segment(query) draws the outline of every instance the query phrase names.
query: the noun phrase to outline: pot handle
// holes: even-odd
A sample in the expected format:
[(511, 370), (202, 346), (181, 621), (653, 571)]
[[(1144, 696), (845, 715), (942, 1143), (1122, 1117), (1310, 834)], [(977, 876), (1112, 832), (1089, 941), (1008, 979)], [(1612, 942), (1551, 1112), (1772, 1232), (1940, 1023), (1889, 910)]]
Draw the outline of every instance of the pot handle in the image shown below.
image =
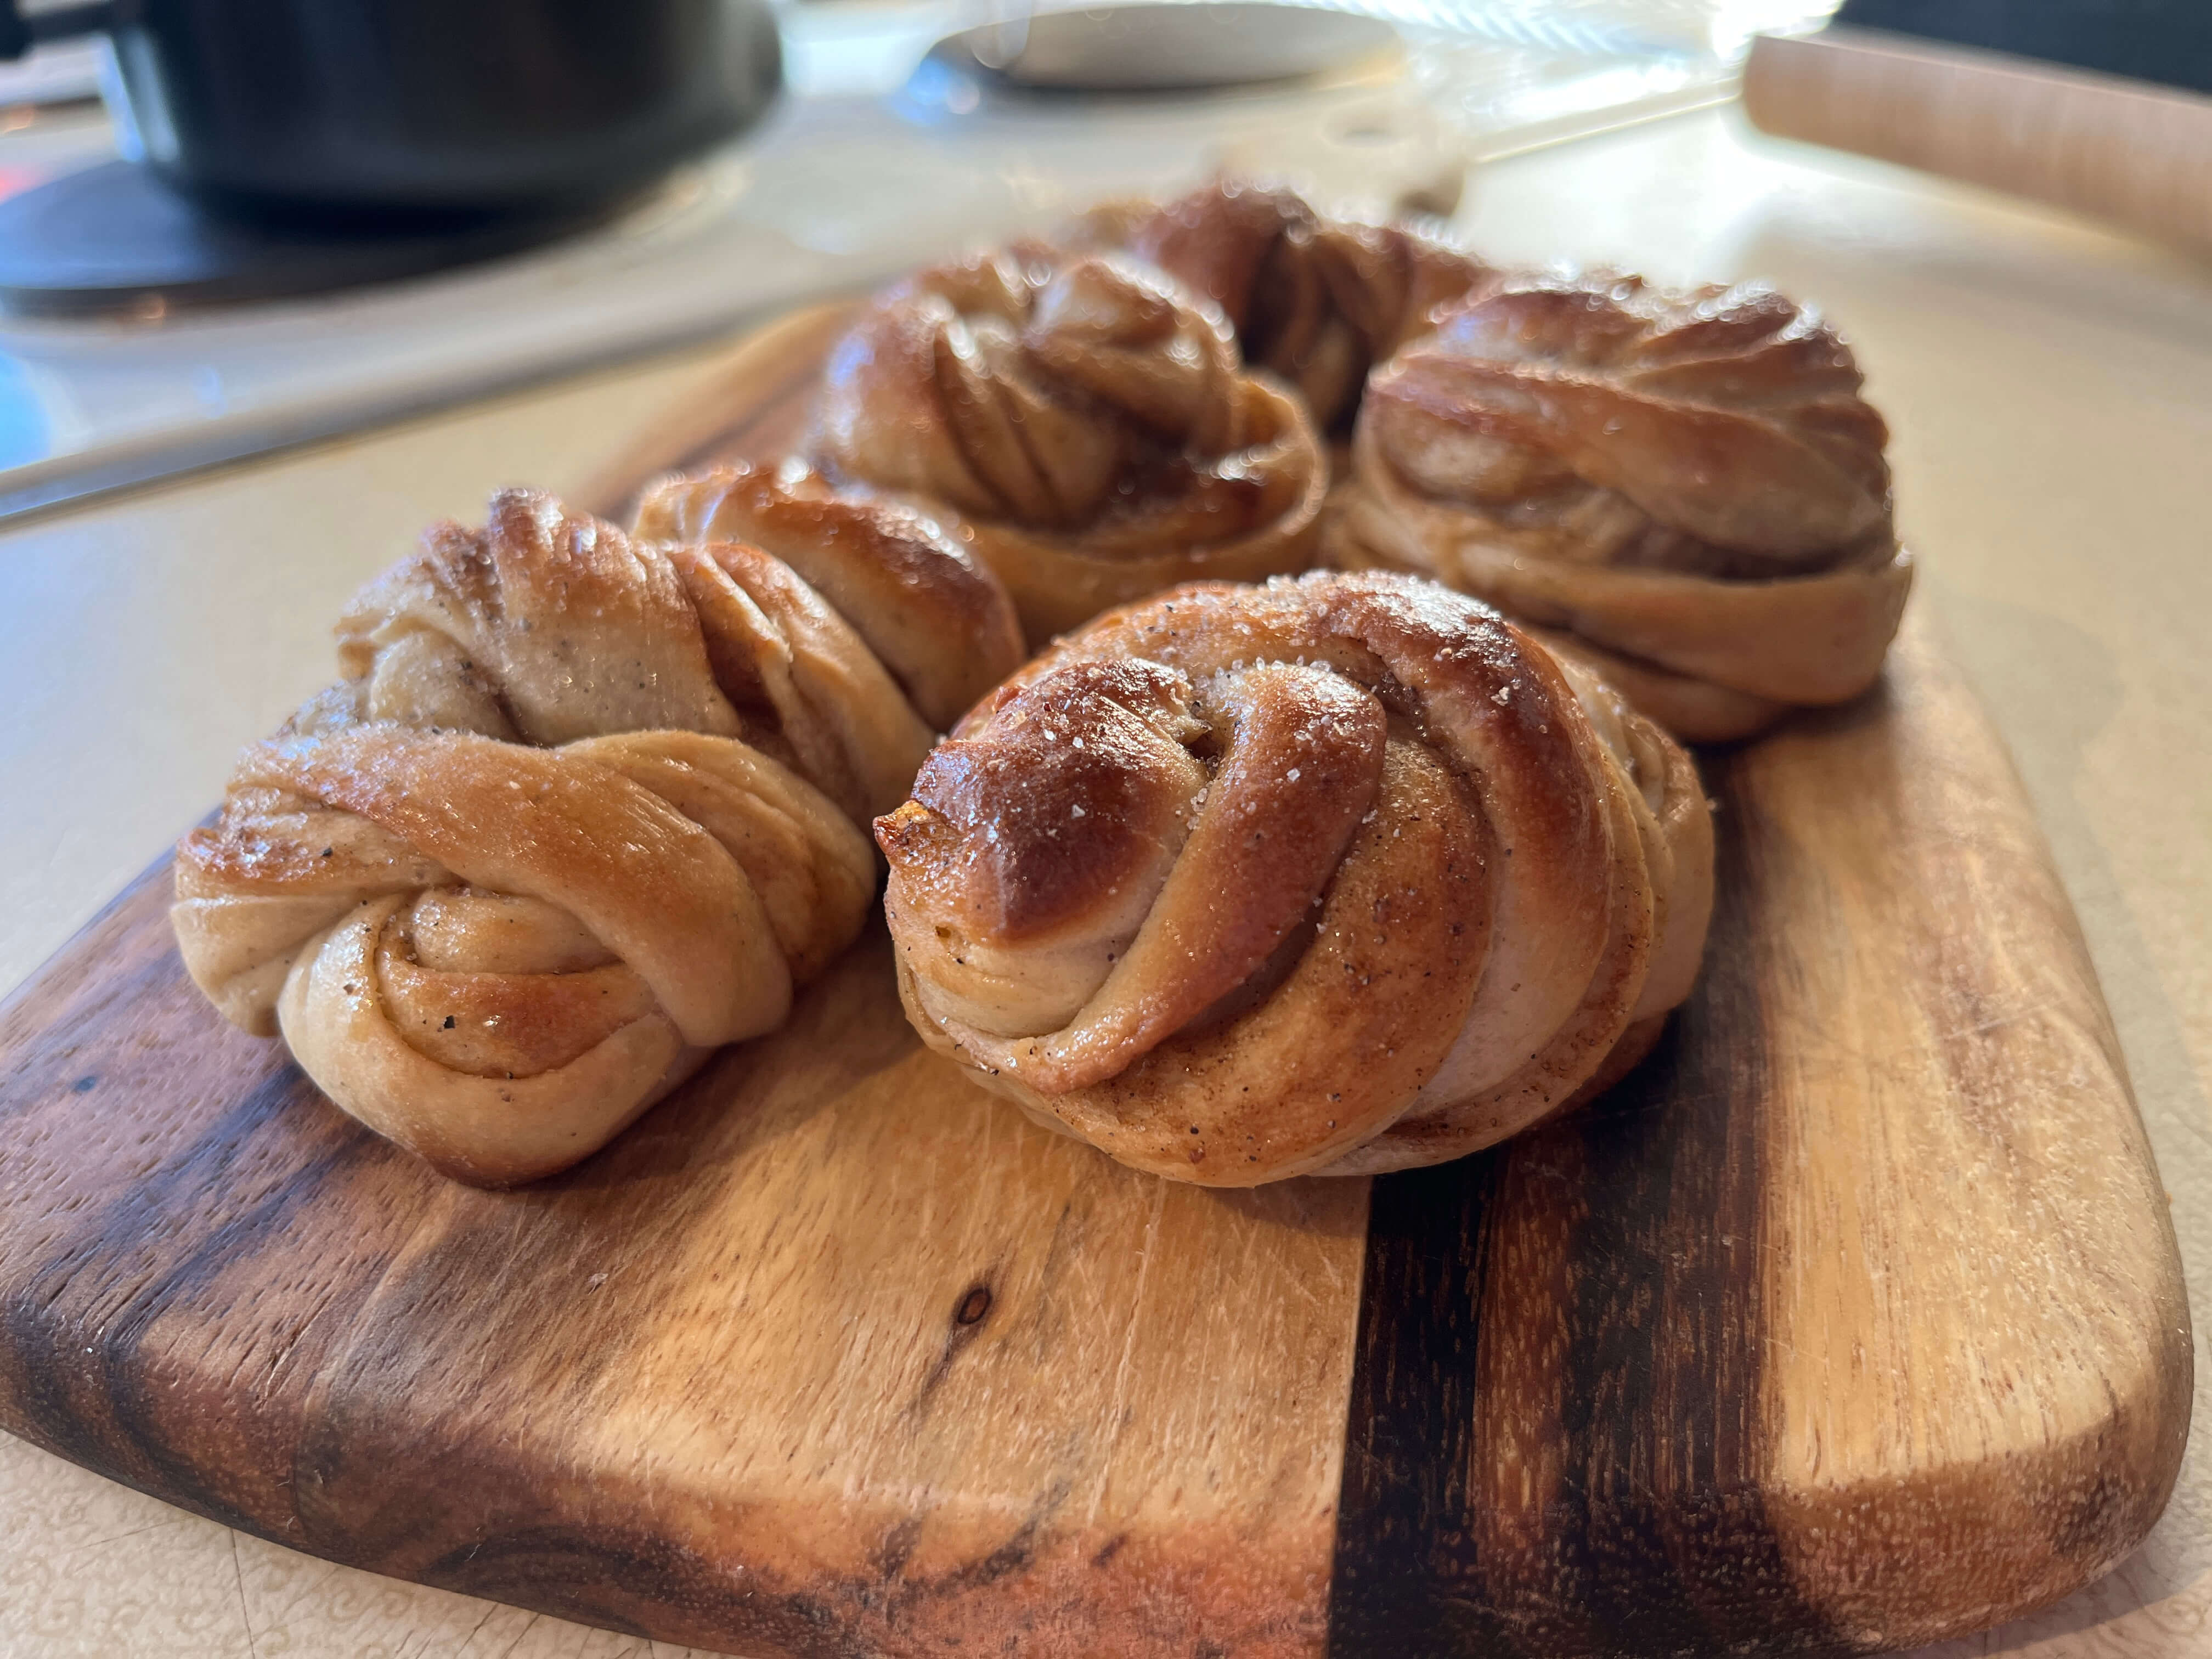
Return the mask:
[(26, 15), (21, 0), (0, 0), (0, 62), (21, 58), (37, 43), (95, 32), (115, 21), (116, 5), (110, 0), (51, 7)]

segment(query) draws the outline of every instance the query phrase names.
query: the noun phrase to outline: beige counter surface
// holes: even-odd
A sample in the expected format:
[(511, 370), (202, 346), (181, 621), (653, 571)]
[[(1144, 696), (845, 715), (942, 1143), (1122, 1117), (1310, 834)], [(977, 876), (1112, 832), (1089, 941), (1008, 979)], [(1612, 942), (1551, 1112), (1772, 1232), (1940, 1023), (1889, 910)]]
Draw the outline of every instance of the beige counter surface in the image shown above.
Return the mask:
[[(2033, 797), (2102, 975), (2175, 1212), (2201, 1343), (2212, 1324), (2212, 268), (2081, 224), (1881, 167), (1751, 139), (1730, 111), (1690, 117), (1499, 164), (1479, 178), (1461, 224), (1493, 258), (1603, 260), (1671, 278), (1762, 276), (1822, 305), (1853, 340), (1892, 426), (1901, 522), (1924, 562), (1917, 598), (1995, 712)], [(435, 516), (472, 516), (503, 483), (577, 483), (609, 448), (710, 366), (697, 356), (653, 363), (38, 520), (0, 537), (0, 990), (14, 986), (216, 799), (233, 750), (272, 726), (332, 672), (328, 628), (347, 595)], [(0, 1435), (0, 1654), (60, 1659), (628, 1656), (682, 1651), (331, 1565), (182, 1514)], [(2143, 1549), (2107, 1579), (2043, 1614), (1929, 1654), (2200, 1656), (2212, 1650), (2212, 1439), (2197, 1434), (2168, 1513)], [(2198, 1418), (2212, 1394), (2212, 1362), (2199, 1356)]]

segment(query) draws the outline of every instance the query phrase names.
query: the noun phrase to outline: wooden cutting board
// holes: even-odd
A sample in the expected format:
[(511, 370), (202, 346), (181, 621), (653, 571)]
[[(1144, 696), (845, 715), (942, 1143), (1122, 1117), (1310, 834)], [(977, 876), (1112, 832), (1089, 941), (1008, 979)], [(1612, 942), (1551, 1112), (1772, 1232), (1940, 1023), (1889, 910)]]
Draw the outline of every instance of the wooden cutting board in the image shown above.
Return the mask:
[[(2187, 1431), (2192, 1353), (2172, 1229), (2094, 974), (2021, 792), (1985, 718), (1922, 632), (1910, 626), (1877, 694), (1704, 763), (1719, 807), (1721, 896), (1702, 984), (1651, 1060), (1595, 1108), (1461, 1164), (1376, 1179), (1219, 1192), (1162, 1184), (1030, 1126), (921, 1049), (899, 1014), (881, 929), (869, 933), (774, 1036), (731, 1050), (605, 1152), (562, 1177), (504, 1194), (450, 1186), (340, 1115), (268, 1044), (227, 1028), (187, 983), (167, 932), (166, 866), (149, 872), (0, 1013), (0, 1426), (169, 1502), (326, 1558), (659, 1638), (746, 1654), (1591, 1655), (1875, 1650), (1973, 1629), (2066, 1594), (2130, 1550), (2165, 1504)], [(599, 488), (611, 507), (660, 465), (784, 442), (835, 313), (806, 313), (765, 332), (732, 373), (626, 456)]]

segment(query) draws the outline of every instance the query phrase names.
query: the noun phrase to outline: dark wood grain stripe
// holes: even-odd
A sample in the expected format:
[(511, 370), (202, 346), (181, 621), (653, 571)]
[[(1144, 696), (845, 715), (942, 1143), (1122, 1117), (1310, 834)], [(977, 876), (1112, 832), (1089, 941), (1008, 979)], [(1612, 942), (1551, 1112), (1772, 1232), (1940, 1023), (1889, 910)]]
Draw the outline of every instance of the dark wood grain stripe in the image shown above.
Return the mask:
[[(88, 1158), (106, 1178), (83, 1184), (75, 1203), (11, 1213), (12, 1271), (0, 1281), (0, 1426), (154, 1496), (264, 1535), (295, 1542), (289, 1484), (298, 1383), (348, 1331), (350, 1316), (403, 1237), (390, 1149), (325, 1103), (277, 1048), (212, 1022), (178, 961), (167, 919), (167, 860), (135, 884), (0, 1017), (0, 1139), (16, 1193), (40, 1194), (82, 1178)], [(284, 1299), (254, 1294), (240, 1267), (269, 1239), (283, 1238), (317, 1263), (333, 1294)], [(152, 1096), (172, 1103), (162, 1133), (152, 1135), (117, 1104)], [(212, 1343), (199, 1314), (210, 1307), (234, 1311), (233, 1327)], [(225, 1379), (218, 1391), (204, 1384), (211, 1368)]]
[(1759, 1501), (1760, 1106), (1769, 1054), (1759, 986), (1768, 970), (1748, 921), (1762, 902), (1759, 850), (1743, 836), (1724, 757), (1707, 768), (1723, 800), (1717, 939), (1752, 942), (1710, 959), (1698, 990), (1649, 1060), (1601, 1102), (1485, 1156), (1380, 1179), (1374, 1188), (1331, 1605), (1331, 1651), (1343, 1659), (1377, 1656), (1652, 1656), (1727, 1651), (1843, 1652), (1844, 1645), (1796, 1592)]
[(1401, 1655), (1407, 1658), (1508, 1651), (1504, 1627), (1487, 1610), (1468, 1523), (1473, 1505), (1468, 1480), (1483, 1449), (1476, 1445), (1476, 1344), (1482, 1297), (1490, 1282), (1481, 1253), (1494, 1234), (1487, 1218), (1505, 1155), (1497, 1153), (1378, 1179), (1373, 1188), (1330, 1609), (1330, 1651), (1336, 1656)]

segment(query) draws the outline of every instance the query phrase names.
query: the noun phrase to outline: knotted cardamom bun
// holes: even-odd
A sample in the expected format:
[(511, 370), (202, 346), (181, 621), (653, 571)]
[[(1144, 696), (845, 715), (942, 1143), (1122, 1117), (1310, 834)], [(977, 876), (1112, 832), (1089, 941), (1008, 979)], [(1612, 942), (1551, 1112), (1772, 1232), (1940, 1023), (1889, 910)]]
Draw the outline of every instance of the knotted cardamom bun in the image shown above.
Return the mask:
[(1032, 662), (974, 711), (921, 771), (913, 799), (875, 826), (891, 868), (886, 902), (907, 1012), (926, 1041), (1036, 1118), (1155, 1175), (1239, 1187), (1307, 1173), (1361, 1174), (1445, 1160), (1492, 1143), (1537, 1121), (1640, 1057), (1694, 980), (1711, 906), (1712, 843), (1708, 807), (1686, 753), (1584, 670), (1561, 661), (1480, 604), (1428, 582), (1385, 574), (1316, 574), (1256, 586), (1196, 583), (1106, 616)]
[(1299, 390), (1324, 433), (1349, 427), (1370, 367), (1425, 330), (1431, 313), (1498, 276), (1493, 269), (1462, 251), (1404, 228), (1326, 221), (1294, 193), (1227, 179), (1211, 183), (1168, 204), (1108, 204), (1077, 226), (1068, 239), (1076, 245), (1121, 246), (1219, 306), (1236, 331), (1245, 362), (1273, 372)]
[(1225, 321), (1153, 270), (1099, 257), (1051, 264), (1031, 249), (1005, 252), (920, 273), (874, 302), (832, 353), (817, 412), (815, 449), (838, 481), (904, 498), (946, 526), (1006, 584), (1032, 644), (1085, 621), (1103, 609), (1194, 575), (1249, 579), (1311, 565), (1328, 472), (1311, 427), (1297, 398), (1242, 370)]
[(754, 548), (643, 543), (531, 491), (495, 495), (483, 531), (436, 526), (415, 555), (365, 588), (338, 627), (343, 678), (239, 761), (219, 819), (180, 844), (173, 920), (186, 966), (210, 1001), (246, 1030), (283, 1036), (303, 1069), (346, 1111), (457, 1179), (502, 1185), (551, 1173), (599, 1147), (721, 1045), (768, 1031), (785, 1019), (794, 992), (857, 935), (873, 892), (875, 860), (846, 809), (765, 749), (813, 762), (855, 807), (902, 789), (931, 738), (884, 671), (811, 588)]
[(1509, 278), (1445, 313), (1437, 330), (1405, 349), (1372, 376), (1352, 445), (1352, 478), (1336, 500), (1325, 539), (1334, 563), (1416, 569), (1486, 599), (1591, 663), (1645, 713), (1685, 740), (1724, 740), (1762, 730), (1792, 705), (1829, 705), (1857, 696), (1876, 678), (1911, 586), (1911, 562), (1893, 529), (1884, 421), (1860, 396), (1861, 375), (1848, 349), (1818, 314), (1757, 285), (1668, 291), (1631, 276)]

